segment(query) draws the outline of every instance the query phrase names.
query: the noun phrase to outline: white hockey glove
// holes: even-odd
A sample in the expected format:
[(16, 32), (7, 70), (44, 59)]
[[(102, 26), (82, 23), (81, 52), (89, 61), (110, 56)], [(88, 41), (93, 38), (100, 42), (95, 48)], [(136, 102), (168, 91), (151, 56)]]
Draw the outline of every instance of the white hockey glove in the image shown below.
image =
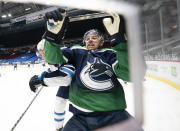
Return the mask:
[(112, 18), (104, 18), (103, 21), (104, 26), (110, 36), (111, 42), (114, 45), (119, 43), (126, 42), (126, 38), (125, 37), (126, 33), (125, 26), (125, 22), (124, 18), (116, 13), (111, 13), (110, 16), (111, 14)]
[(114, 13), (115, 14), (111, 14), (111, 15), (113, 19), (109, 18), (105, 18), (103, 19), (103, 23), (106, 29), (110, 36), (111, 36), (119, 32), (120, 19), (119, 15)]
[(64, 37), (67, 26), (67, 25), (69, 21), (68, 17), (65, 15), (67, 14), (65, 10), (63, 9), (57, 9), (57, 10), (50, 12), (49, 12), (45, 14), (46, 24), (47, 29), (43, 37), (43, 38), (47, 39), (47, 40), (55, 43), (59, 43)]

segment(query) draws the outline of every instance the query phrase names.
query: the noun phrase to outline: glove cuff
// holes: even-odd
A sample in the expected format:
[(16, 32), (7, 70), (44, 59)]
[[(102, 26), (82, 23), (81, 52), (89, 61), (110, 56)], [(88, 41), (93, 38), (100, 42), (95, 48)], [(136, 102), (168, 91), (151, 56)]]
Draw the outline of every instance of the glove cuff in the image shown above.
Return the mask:
[(125, 37), (123, 37), (125, 36), (118, 33), (111, 35), (110, 38), (112, 45), (113, 46), (114, 46), (121, 43), (125, 43), (126, 41)]
[(56, 44), (60, 43), (61, 39), (62, 41), (62, 37), (61, 34), (60, 36), (58, 32), (58, 34), (54, 34), (48, 31), (46, 31), (42, 37), (42, 38), (54, 43), (58, 43)]
[(46, 76), (47, 72), (43, 71), (45, 72), (40, 73), (42, 74), (38, 76), (38, 79), (43, 86), (48, 86), (44, 83), (43, 78)]
[(112, 44), (112, 46), (114, 46), (120, 43), (121, 43), (120, 36), (117, 32), (116, 34), (110, 36), (110, 40)]
[(68, 16), (67, 18), (66, 16), (62, 26), (60, 30), (57, 34), (55, 34), (47, 30), (44, 34), (42, 38), (43, 38), (51, 42), (55, 43), (60, 44), (60, 43), (64, 38), (65, 34), (67, 30), (67, 27), (69, 20)]

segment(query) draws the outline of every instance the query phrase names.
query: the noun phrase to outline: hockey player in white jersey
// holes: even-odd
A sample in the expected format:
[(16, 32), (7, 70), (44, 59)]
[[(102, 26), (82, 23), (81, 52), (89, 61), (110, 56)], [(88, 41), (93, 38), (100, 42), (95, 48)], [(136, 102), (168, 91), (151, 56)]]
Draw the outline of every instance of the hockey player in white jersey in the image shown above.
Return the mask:
[[(48, 64), (49, 66), (48, 70), (44, 72), (40, 75), (39, 76), (35, 75), (32, 77), (29, 83), (30, 88), (33, 92), (37, 92), (35, 91), (42, 86), (60, 86), (56, 95), (55, 101), (54, 114), (55, 131), (59, 131), (62, 129), (64, 122), (65, 112), (67, 100), (69, 96), (69, 86), (74, 75), (75, 70), (73, 66), (70, 64), (66, 64), (62, 66), (61, 66), (58, 64)], [(39, 42), (37, 46), (37, 55), (38, 53), (40, 57), (45, 60), (44, 51), (44, 40), (43, 40)]]

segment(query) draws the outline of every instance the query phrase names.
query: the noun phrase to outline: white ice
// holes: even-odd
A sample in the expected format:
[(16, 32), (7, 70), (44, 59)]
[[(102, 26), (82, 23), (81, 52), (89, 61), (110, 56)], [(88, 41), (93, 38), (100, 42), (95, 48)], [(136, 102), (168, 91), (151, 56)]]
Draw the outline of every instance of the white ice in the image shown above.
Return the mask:
[[(46, 69), (40, 66), (28, 68), (26, 67), (20, 67), (16, 70), (11, 67), (0, 67), (0, 75), (1, 73), (0, 82), (0, 131), (10, 131), (11, 129), (27, 107), (35, 95), (34, 93), (30, 91), (28, 84), (30, 77), (36, 74), (40, 74), (41, 70), (42, 71)], [(144, 121), (143, 128), (147, 131), (180, 131), (180, 91), (166, 84), (156, 80), (148, 78), (144, 82), (144, 91), (143, 95), (144, 105)], [(53, 114), (55, 96), (58, 88), (43, 88), (37, 98), (29, 109), (18, 124), (14, 130), (15, 131), (54, 131)], [(123, 84), (126, 96), (128, 106), (127, 110), (133, 115), (133, 98), (132, 94), (133, 88), (131, 83)], [(67, 113), (68, 119), (72, 114)]]

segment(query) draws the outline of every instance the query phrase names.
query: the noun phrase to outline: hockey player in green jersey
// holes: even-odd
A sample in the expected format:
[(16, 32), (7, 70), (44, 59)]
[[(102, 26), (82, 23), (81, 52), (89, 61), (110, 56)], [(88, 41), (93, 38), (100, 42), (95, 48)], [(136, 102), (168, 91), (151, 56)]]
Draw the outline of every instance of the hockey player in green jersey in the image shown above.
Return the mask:
[(127, 48), (127, 44), (125, 38), (121, 36), (120, 32), (122, 33), (120, 18), (118, 14), (111, 14), (113, 18), (104, 18), (103, 23), (108, 33), (109, 33), (112, 45), (112, 49), (103, 49), (104, 37), (102, 33), (95, 29), (90, 30), (84, 34), (83, 41), (86, 47), (74, 46), (70, 48), (66, 48), (60, 49), (58, 44), (63, 38), (64, 33), (67, 25), (68, 25), (68, 17), (65, 12), (61, 10), (62, 11), (57, 11), (51, 12), (46, 15), (47, 21), (47, 30), (44, 35), (45, 43), (45, 51), (46, 61), (56, 64), (56, 60), (62, 64), (69, 62), (75, 66), (76, 70), (75, 76), (73, 80), (69, 91), (69, 95), (70, 105), (69, 110), (73, 113), (73, 117), (69, 120), (63, 129), (63, 131), (89, 131), (120, 122), (128, 119), (132, 117), (126, 110), (126, 105), (125, 96), (123, 88), (121, 84), (118, 80), (118, 78), (129, 82), (128, 52)]

